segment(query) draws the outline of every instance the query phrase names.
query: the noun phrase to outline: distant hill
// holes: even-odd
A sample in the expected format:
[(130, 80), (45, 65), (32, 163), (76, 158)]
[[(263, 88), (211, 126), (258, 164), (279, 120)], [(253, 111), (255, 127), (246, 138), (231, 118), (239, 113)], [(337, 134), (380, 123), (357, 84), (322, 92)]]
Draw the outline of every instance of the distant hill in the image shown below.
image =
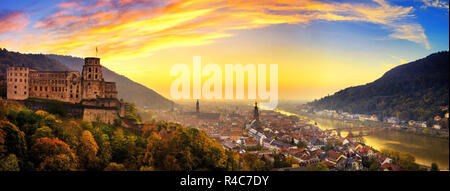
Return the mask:
[[(50, 71), (64, 71), (68, 70), (81, 72), (84, 63), (84, 59), (75, 57), (54, 55), (32, 54), (23, 54), (16, 52), (12, 52), (5, 49), (0, 49), (0, 69), (1, 73), (5, 72), (7, 66), (16, 66), (23, 65), (37, 70)], [(103, 66), (103, 76), (106, 81), (112, 81), (116, 82), (117, 88), (119, 93), (119, 97), (122, 98), (128, 102), (134, 102), (139, 108), (156, 109), (171, 109), (172, 101), (168, 100), (151, 89), (148, 88), (110, 70)]]
[[(107, 81), (112, 81), (116, 82), (117, 88), (119, 93), (119, 97), (131, 102), (135, 103), (138, 107), (142, 108), (151, 109), (170, 109), (171, 107), (172, 101), (169, 100), (157, 93), (153, 90), (133, 81), (126, 77), (118, 74), (112, 71), (105, 67), (103, 67), (103, 78)], [(84, 59), (76, 57), (69, 56), (53, 55), (46, 55), (50, 58), (54, 59), (58, 61), (62, 64), (70, 69), (70, 70), (81, 71), (84, 64)]]
[(371, 83), (364, 85), (354, 87), (350, 87), (335, 93), (335, 94), (306, 104), (319, 109), (328, 109), (341, 110), (353, 113), (370, 114), (376, 114), (380, 116), (396, 116), (402, 119), (428, 120), (437, 114), (441, 114), (440, 106), (449, 106), (449, 52), (445, 51), (432, 54), (419, 60), (398, 66), (388, 71), (380, 78)]
[(0, 49), (0, 70), (3, 74), (6, 70), (7, 66), (25, 66), (36, 69), (36, 70), (40, 70), (47, 71), (45, 70), (59, 71), (70, 70), (69, 68), (63, 65), (57, 61), (46, 56), (47, 55), (39, 54), (23, 54), (16, 52), (12, 52), (5, 49)]

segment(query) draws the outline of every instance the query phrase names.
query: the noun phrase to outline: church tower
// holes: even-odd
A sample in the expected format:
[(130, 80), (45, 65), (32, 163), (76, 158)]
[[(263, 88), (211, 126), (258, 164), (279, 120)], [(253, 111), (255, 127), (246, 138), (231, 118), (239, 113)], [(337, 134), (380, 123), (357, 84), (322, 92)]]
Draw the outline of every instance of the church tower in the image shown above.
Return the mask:
[(255, 102), (254, 111), (254, 115), (253, 113), (254, 118), (258, 123), (259, 121), (259, 112), (257, 104), (257, 102)]
[(196, 113), (199, 113), (200, 112), (199, 107), (199, 101), (197, 98), (196, 107)]

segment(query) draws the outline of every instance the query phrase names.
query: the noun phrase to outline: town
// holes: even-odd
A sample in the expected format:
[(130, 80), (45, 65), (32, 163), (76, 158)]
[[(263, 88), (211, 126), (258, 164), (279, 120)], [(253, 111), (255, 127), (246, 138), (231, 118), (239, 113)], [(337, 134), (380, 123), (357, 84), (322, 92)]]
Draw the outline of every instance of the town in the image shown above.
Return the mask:
[[(194, 109), (194, 103), (185, 103), (182, 107), (166, 112), (158, 112), (158, 119), (181, 124), (187, 127), (192, 127), (206, 132), (208, 136), (217, 140), (224, 148), (241, 153), (250, 153), (265, 161), (273, 163), (281, 156), (285, 159), (284, 164), (276, 166), (271, 170), (287, 171), (306, 170), (310, 169), (317, 170), (318, 166), (333, 171), (364, 171), (369, 170), (392, 171), (404, 170), (398, 165), (393, 163), (393, 159), (379, 151), (353, 137), (341, 137), (335, 131), (327, 130), (321, 130), (317, 124), (307, 118), (294, 115), (287, 115), (276, 110), (260, 110), (258, 104), (242, 106), (237, 103), (229, 103), (222, 107), (217, 104), (209, 104), (201, 110), (200, 103), (197, 99)], [(222, 113), (214, 113), (210, 111), (219, 111)], [(421, 168), (428, 168), (422, 165)]]

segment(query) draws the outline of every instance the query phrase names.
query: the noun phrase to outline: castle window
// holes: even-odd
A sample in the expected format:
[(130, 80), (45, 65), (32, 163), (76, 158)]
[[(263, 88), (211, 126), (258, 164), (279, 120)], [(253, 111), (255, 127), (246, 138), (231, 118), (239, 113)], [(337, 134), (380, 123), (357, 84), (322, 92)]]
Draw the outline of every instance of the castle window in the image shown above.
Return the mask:
[(76, 98), (78, 98), (78, 94), (76, 94)]
[(25, 76), (27, 76), (26, 72), (24, 75)]
[(14, 86), (15, 90), (17, 87), (18, 86)]
[(88, 71), (91, 72), (91, 68), (89, 66)]
[(25, 84), (27, 81), (25, 78), (24, 80)]
[(37, 91), (37, 87), (36, 85), (34, 90)]
[(42, 86), (40, 86), (40, 91), (42, 91)]
[(95, 76), (95, 79), (97, 79), (97, 73)]
[(17, 79), (15, 77), (14, 81), (17, 82)]
[(74, 95), (70, 94), (70, 98), (73, 98), (73, 96)]
[(14, 91), (14, 94), (17, 94), (17, 91)]
[(24, 94), (25, 95), (28, 93), (25, 91)]
[(88, 79), (91, 79), (91, 74), (89, 74), (88, 77)]
[(47, 91), (47, 87), (45, 87), (45, 91)]
[(98, 71), (96, 67), (95, 70), (96, 74)]
[(22, 82), (22, 79), (19, 79), (19, 82)]

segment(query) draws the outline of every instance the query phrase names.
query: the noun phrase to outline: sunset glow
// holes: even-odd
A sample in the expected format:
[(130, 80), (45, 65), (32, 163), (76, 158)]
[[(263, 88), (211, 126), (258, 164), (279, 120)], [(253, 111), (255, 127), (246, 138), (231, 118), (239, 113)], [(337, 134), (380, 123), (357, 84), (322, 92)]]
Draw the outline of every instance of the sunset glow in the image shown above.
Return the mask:
[(410, 1), (380, 0), (365, 1), (289, 0), (274, 1), (266, 0), (245, 1), (241, 0), (220, 0), (216, 1), (204, 0), (88, 0), (84, 1), (61, 1), (57, 5), (52, 1), (40, 1), (2, 2), (0, 6), (0, 48), (28, 53), (60, 54), (83, 57), (94, 56), (96, 46), (103, 65), (170, 98), (170, 85), (176, 77), (169, 76), (170, 68), (175, 64), (181, 63), (192, 66), (192, 56), (202, 56), (204, 64), (215, 63), (223, 68), (225, 64), (279, 64), (279, 98), (284, 99), (316, 99), (346, 87), (368, 83), (380, 77), (386, 71), (398, 65), (441, 50), (448, 50), (448, 16), (449, 10), (448, 1), (414, 0)]

